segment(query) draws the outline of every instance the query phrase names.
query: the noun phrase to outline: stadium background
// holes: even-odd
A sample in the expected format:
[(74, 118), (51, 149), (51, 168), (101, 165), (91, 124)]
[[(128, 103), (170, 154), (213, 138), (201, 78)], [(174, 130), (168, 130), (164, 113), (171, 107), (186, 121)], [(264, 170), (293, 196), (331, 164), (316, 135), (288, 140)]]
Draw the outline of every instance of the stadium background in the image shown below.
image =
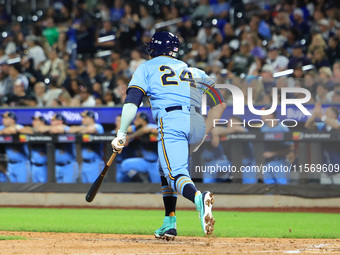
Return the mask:
[[(313, 96), (307, 107), (312, 110), (316, 102), (320, 102), (324, 110), (331, 105), (339, 108), (340, 78), (339, 50), (340, 30), (339, 10), (337, 1), (157, 1), (3, 1), (0, 5), (1, 46), (0, 53), (1, 71), (0, 75), (1, 113), (10, 110), (17, 113), (19, 124), (30, 125), (30, 116), (43, 114), (48, 121), (54, 113), (61, 113), (67, 118), (67, 124), (80, 124), (80, 112), (90, 108), (99, 114), (99, 120), (104, 126), (106, 133), (115, 129), (114, 119), (123, 103), (128, 82), (137, 66), (147, 59), (143, 46), (157, 29), (165, 29), (179, 35), (181, 42), (179, 57), (190, 65), (201, 68), (219, 82), (227, 82), (239, 86), (245, 93), (248, 85), (257, 90), (252, 101), (260, 108), (271, 103), (271, 87), (301, 87), (309, 89)], [(221, 194), (265, 194), (314, 198), (332, 198), (339, 197), (336, 185), (319, 186), (319, 173), (307, 173), (304, 177), (291, 175), (291, 184), (286, 186), (257, 184), (241, 185), (241, 176), (235, 176), (233, 183), (213, 184), (211, 190)], [(305, 139), (295, 133), (295, 155), (302, 162), (321, 163), (321, 142), (327, 142), (329, 138)], [(317, 199), (302, 203), (298, 198), (290, 198), (284, 202), (275, 202), (269, 197), (259, 196), (257, 203), (247, 204), (251, 207), (310, 206), (335, 206), (334, 200)], [(118, 192), (157, 193), (159, 186), (151, 184), (112, 185), (115, 179), (114, 165), (101, 191), (107, 193)], [(54, 193), (70, 191), (70, 185), (30, 184), (1, 184), (1, 192), (50, 192)], [(307, 132), (304, 126), (305, 116), (296, 116), (296, 109), (292, 109), (290, 118), (297, 118), (299, 125), (293, 132)], [(273, 50), (288, 58), (276, 66), (267, 59)], [(220, 203), (221, 207), (240, 207), (247, 203), (241, 202), (235, 196), (235, 203)], [(82, 193), (87, 190), (88, 184), (76, 183), (71, 190)], [(224, 117), (231, 117), (231, 95), (224, 92), (228, 105)], [(20, 204), (19, 200), (2, 199), (3, 204)], [(141, 109), (149, 112), (147, 99)], [(340, 138), (336, 131), (332, 135), (334, 142)], [(23, 193), (22, 204), (30, 204)], [(18, 93), (12, 89), (17, 85), (23, 90)], [(72, 198), (72, 202), (61, 202), (72, 206), (77, 199)], [(304, 53), (302, 57), (293, 55), (300, 50)], [(103, 206), (119, 206), (115, 204), (104, 202)], [(106, 160), (110, 149), (106, 146)], [(262, 159), (258, 153), (258, 162)], [(240, 151), (235, 147), (236, 154)]]

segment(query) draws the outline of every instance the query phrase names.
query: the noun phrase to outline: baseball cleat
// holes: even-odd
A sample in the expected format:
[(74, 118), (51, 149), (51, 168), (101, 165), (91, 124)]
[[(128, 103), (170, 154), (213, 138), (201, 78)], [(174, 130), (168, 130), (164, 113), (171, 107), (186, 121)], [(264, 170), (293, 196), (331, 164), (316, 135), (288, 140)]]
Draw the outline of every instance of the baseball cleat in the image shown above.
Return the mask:
[(214, 202), (214, 198), (212, 193), (208, 191), (205, 192), (201, 194), (200, 192), (196, 194), (195, 199), (196, 210), (199, 212), (200, 219), (201, 221), (201, 225), (205, 235), (211, 235), (214, 230), (214, 227), (215, 221), (212, 214), (212, 205)]
[(177, 235), (176, 224), (176, 216), (165, 216), (164, 221), (163, 219), (163, 224), (160, 228), (155, 231), (155, 238), (168, 240), (166, 241), (174, 240)]

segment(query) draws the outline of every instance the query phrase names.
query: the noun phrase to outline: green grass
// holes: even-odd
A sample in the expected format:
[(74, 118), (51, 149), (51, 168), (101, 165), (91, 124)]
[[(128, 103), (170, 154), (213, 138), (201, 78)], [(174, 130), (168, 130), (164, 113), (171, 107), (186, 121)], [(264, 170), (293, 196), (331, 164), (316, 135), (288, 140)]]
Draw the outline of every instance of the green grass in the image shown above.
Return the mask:
[(0, 241), (3, 240), (27, 240), (27, 238), (19, 236), (8, 236), (0, 235)]
[[(130, 210), (88, 209), (14, 208), (0, 208), (0, 231), (26, 231), (51, 232), (105, 233), (134, 234), (152, 234), (162, 224), (163, 216), (163, 211), (157, 210)], [(216, 220), (215, 231), (215, 236), (220, 237), (268, 237), (272, 238), (276, 237), (281, 238), (340, 238), (340, 214), (312, 213), (296, 213), (242, 212), (227, 212), (215, 211), (214, 216)], [(197, 212), (193, 210), (191, 211), (177, 211), (177, 224), (178, 234), (182, 236), (203, 236)]]

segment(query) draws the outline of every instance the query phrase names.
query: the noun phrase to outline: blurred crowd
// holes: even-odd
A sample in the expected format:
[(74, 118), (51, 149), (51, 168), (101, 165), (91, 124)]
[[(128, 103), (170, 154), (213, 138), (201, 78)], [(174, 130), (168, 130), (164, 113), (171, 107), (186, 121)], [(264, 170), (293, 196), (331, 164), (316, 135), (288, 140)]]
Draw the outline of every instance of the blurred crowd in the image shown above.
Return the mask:
[[(266, 104), (271, 102), (272, 87), (305, 87), (313, 93), (310, 103), (340, 103), (340, 16), (339, 1), (331, 0), (293, 0), (261, 1), (209, 0), (159, 1), (133, 0), (129, 1), (117, 0), (113, 1), (55, 0), (49, 9), (40, 10), (27, 21), (6, 11), (5, 5), (0, 5), (0, 25), (2, 32), (0, 42), (0, 105), (4, 107), (27, 106), (33, 107), (100, 106), (120, 106), (124, 101), (129, 80), (137, 67), (148, 59), (143, 45), (149, 41), (156, 28), (170, 31), (179, 36), (181, 43), (179, 58), (194, 66), (202, 69), (219, 82), (230, 82), (240, 87), (246, 96), (248, 87), (253, 87), (253, 103)], [(172, 19), (172, 24), (163, 24)], [(225, 94), (227, 101), (231, 95)]]

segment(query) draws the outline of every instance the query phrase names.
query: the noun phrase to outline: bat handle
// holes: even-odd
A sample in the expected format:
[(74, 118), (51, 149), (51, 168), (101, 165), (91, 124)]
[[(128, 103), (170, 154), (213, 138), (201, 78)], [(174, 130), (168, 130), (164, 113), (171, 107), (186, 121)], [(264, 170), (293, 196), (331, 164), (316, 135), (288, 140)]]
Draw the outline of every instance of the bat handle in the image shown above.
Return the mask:
[(109, 159), (107, 163), (107, 166), (110, 166), (112, 163), (117, 153), (116, 151), (114, 154), (113, 152)]

